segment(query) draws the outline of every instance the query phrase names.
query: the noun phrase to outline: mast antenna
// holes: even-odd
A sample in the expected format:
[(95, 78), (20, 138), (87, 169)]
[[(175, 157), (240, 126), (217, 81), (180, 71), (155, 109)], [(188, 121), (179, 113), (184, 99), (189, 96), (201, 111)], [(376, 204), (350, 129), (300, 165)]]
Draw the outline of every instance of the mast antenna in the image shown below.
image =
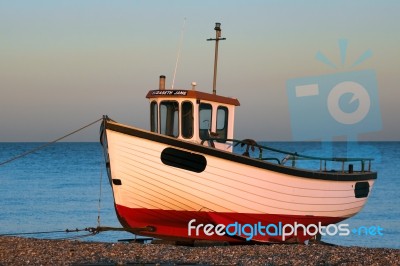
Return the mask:
[(226, 38), (221, 38), (221, 27), (220, 29), (221, 23), (216, 22), (218, 23), (215, 23), (215, 27), (214, 29), (216, 32), (216, 37), (215, 39), (211, 38), (207, 39), (207, 41), (215, 41), (215, 51), (214, 68), (213, 87), (213, 94), (216, 94), (216, 87), (217, 71), (218, 53), (218, 44), (220, 40), (226, 40)]
[(178, 65), (180, 55), (181, 51), (181, 47), (183, 42), (184, 31), (186, 22), (186, 18), (185, 16), (183, 23), (182, 29), (181, 31), (180, 42), (179, 42), (177, 58), (175, 67), (174, 72), (172, 83), (171, 89), (173, 90), (174, 88), (175, 79)]

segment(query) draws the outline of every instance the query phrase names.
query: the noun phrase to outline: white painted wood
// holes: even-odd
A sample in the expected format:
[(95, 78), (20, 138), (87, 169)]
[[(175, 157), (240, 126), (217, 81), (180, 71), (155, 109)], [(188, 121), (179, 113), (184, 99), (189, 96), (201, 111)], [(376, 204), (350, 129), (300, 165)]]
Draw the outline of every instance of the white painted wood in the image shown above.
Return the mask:
[[(162, 163), (160, 157), (161, 153), (167, 146), (163, 144), (148, 140), (127, 135), (110, 130), (106, 130), (112, 178), (122, 180), (122, 185), (113, 185), (114, 197), (117, 204), (131, 208), (141, 208), (169, 210), (232, 212), (260, 214), (306, 215), (332, 217), (351, 217), (360, 211), (366, 202), (367, 198), (354, 198), (354, 181), (330, 181), (298, 177), (237, 163), (216, 157), (205, 155), (207, 162), (207, 167), (203, 172), (197, 173), (169, 166)], [(368, 181), (372, 189), (374, 180)]]

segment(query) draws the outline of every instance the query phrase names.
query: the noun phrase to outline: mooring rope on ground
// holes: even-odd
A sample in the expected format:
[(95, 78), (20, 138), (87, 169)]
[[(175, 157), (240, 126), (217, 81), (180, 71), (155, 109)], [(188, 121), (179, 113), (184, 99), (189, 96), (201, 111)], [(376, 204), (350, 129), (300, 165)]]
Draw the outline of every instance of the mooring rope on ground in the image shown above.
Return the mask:
[(13, 157), (5, 161), (1, 162), (0, 161), (0, 166), (4, 165), (13, 161), (21, 158), (35, 152), (53, 144), (61, 140), (78, 132), (102, 120), (104, 118), (100, 118), (95, 121), (88, 124), (61, 137), (54, 140), (50, 142), (48, 142), (31, 150), (27, 151), (23, 153)]
[(55, 230), (51, 231), (44, 231), (28, 232), (10, 233), (0, 234), (0, 236), (9, 236), (28, 235), (33, 235), (46, 234), (63, 233), (78, 232), (87, 231), (92, 232), (90, 233), (97, 231), (95, 228), (87, 227), (89, 228), (80, 229), (76, 228), (76, 229)]
[(34, 235), (48, 234), (65, 233), (72, 233), (85, 232), (83, 231), (90, 232), (87, 234), (78, 236), (68, 237), (56, 238), (59, 239), (70, 239), (81, 238), (95, 235), (101, 233), (99, 232), (112, 231), (126, 231), (126, 229), (119, 227), (98, 226), (96, 227), (88, 227), (81, 229), (76, 228), (76, 229), (55, 230), (51, 231), (46, 231), (26, 232), (10, 233), (0, 234), (0, 237), (5, 236), (13, 236)]
[(46, 231), (32, 232), (28, 232), (14, 233), (10, 233), (0, 234), (0, 236), (13, 236), (26, 235), (43, 234), (61, 233), (63, 233), (68, 232), (65, 230), (56, 230), (54, 231)]

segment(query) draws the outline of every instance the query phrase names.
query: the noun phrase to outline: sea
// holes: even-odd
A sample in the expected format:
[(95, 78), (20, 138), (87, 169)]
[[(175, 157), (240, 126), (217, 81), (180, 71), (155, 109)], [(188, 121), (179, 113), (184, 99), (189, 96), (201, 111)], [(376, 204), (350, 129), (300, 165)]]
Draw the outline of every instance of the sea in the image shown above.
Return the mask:
[[(97, 242), (114, 242), (141, 238), (126, 232), (116, 231), (106, 231), (93, 235), (88, 229), (100, 226), (120, 228), (114, 209), (112, 192), (105, 169), (101, 145), (94, 142), (85, 143), (79, 142), (58, 142), (6, 164), (0, 165), (0, 235), (13, 235), (46, 239), (78, 239)], [(400, 174), (398, 161), (400, 157), (400, 142), (334, 142), (330, 143), (312, 142), (258, 142), (260, 144), (290, 152), (312, 156), (337, 157), (363, 157), (374, 158), (370, 169), (378, 172), (378, 176), (367, 203), (360, 213), (342, 222), (352, 231), (348, 236), (328, 235), (321, 237), (324, 242), (345, 246), (355, 246), (400, 249)], [(40, 146), (45, 143), (0, 143), (0, 163)], [(307, 161), (297, 161), (297, 167), (320, 167), (320, 163), (309, 165)], [(283, 155), (264, 150), (263, 157), (275, 157), (282, 160)], [(235, 151), (242, 152), (246, 147), (236, 146)], [(355, 161), (354, 170), (360, 167)], [(328, 164), (327, 168), (336, 166)]]

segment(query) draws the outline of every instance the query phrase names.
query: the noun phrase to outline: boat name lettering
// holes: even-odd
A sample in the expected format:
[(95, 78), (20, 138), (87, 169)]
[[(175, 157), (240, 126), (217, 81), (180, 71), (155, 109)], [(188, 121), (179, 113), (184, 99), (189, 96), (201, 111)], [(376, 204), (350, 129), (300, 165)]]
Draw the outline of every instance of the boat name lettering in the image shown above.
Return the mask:
[(181, 90), (159, 90), (155, 91), (152, 91), (152, 95), (180, 95), (185, 96), (187, 95), (187, 91)]

